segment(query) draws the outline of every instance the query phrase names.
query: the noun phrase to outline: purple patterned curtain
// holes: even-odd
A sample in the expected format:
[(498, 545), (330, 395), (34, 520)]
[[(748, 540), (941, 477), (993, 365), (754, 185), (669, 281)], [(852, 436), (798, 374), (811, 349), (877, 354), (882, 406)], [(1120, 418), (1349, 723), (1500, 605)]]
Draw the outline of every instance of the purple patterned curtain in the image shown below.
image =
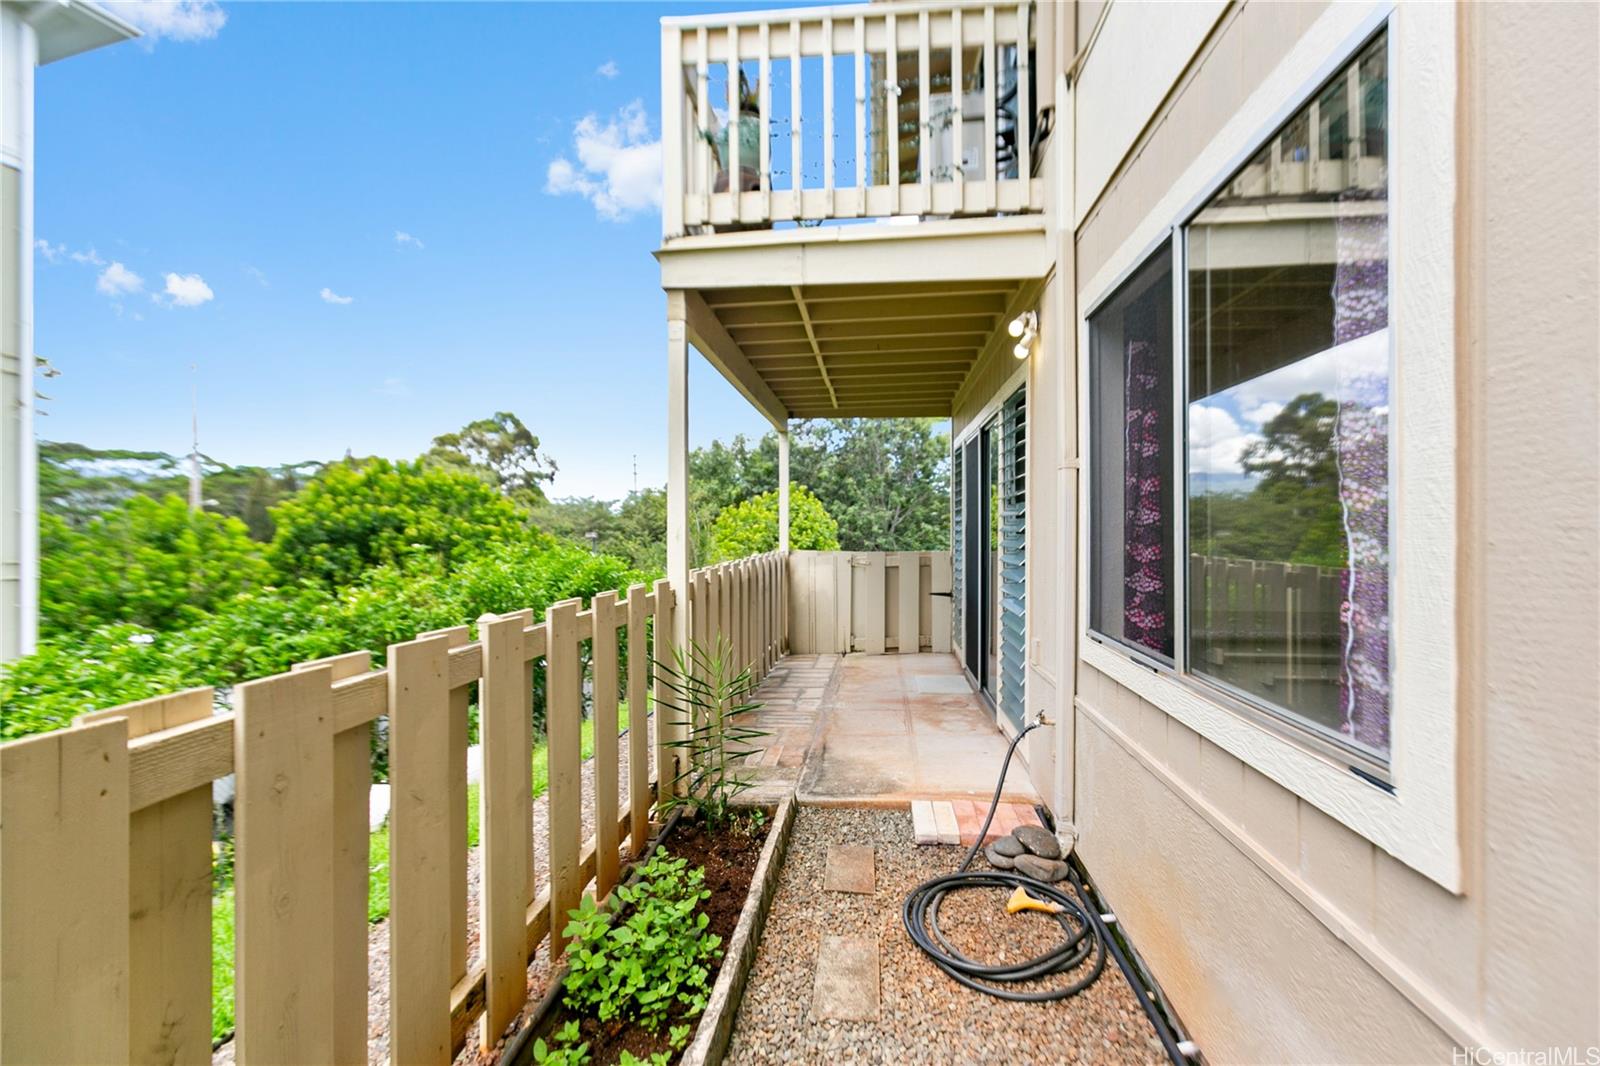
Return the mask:
[(1173, 402), (1161, 367), (1157, 331), (1156, 301), (1147, 297), (1137, 300), (1124, 315), (1124, 552), (1124, 593), (1123, 632), (1127, 640), (1169, 657), (1172, 653), (1167, 565), (1168, 546), (1163, 501), (1169, 475), (1165, 437), (1166, 413)]
[[(1342, 730), (1360, 744), (1382, 752), (1389, 748), (1390, 689), (1388, 500), (1389, 484), (1388, 439), (1388, 369), (1342, 360), (1338, 380), (1338, 421), (1334, 436), (1339, 475), (1339, 492), (1348, 552), (1340, 614), (1341, 660), (1340, 691)], [(1342, 344), (1387, 328), (1387, 215), (1350, 212), (1337, 218), (1337, 262), (1333, 290), (1335, 344)], [(1348, 198), (1350, 208), (1370, 208), (1377, 200)]]

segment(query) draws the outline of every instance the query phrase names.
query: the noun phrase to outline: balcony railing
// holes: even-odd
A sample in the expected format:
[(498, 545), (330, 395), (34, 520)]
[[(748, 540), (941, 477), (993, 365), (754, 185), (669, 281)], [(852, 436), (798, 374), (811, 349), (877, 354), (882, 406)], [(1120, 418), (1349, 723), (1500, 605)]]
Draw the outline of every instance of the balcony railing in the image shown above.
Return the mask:
[(1034, 4), (961, 1), (956, 3), (877, 3), (840, 7), (662, 19), (664, 238), (722, 229), (907, 215), (953, 216), (1024, 212), (1042, 209), (1042, 191), (1032, 177), (1042, 134), (1040, 90), (1051, 93), (1047, 46), (1035, 56), (1036, 22), (1047, 15)]

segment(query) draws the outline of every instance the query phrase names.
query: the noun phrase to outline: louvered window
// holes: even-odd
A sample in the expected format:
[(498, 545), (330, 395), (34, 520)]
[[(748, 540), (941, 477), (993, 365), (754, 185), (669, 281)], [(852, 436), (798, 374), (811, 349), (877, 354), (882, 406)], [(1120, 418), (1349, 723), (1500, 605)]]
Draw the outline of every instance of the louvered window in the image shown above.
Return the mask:
[(1000, 710), (1019, 727), (1025, 715), (1026, 613), (1025, 593), (1026, 481), (1026, 389), (1020, 388), (1004, 402), (1001, 412), (999, 508), (1000, 592), (1000, 675), (999, 696)]
[(952, 647), (962, 648), (965, 585), (964, 516), (963, 476), (964, 460), (964, 451), (958, 444), (952, 452), (951, 471), (952, 530), (951, 537), (952, 569)]

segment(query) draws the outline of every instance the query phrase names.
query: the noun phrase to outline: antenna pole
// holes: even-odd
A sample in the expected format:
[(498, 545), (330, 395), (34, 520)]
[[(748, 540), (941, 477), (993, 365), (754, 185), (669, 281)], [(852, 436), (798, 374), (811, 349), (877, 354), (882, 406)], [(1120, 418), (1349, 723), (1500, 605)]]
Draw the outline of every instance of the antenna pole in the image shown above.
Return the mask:
[(190, 456), (189, 505), (191, 512), (197, 513), (202, 510), (203, 502), (201, 472), (198, 445), (198, 408), (197, 369), (195, 364), (191, 363), (191, 416), (192, 446)]

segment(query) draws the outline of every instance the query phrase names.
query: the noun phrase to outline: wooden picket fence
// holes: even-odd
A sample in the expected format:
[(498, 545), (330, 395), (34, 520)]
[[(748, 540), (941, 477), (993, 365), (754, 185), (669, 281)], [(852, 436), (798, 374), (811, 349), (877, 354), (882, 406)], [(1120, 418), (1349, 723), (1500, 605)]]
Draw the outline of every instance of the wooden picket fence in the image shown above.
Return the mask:
[(821, 653), (910, 654), (925, 650), (944, 654), (951, 650), (952, 571), (950, 551), (900, 552), (796, 551), (789, 553), (788, 565), (791, 602), (790, 631), (793, 650), (798, 653)]
[[(369, 736), (376, 718), (387, 716), (390, 784), (389, 1043), (393, 1063), (447, 1063), (475, 1031), (480, 1048), (491, 1048), (528, 1000), (527, 965), (547, 936), (552, 962), (565, 948), (562, 917), (588, 888), (603, 898), (648, 840), (655, 789), (648, 744), (650, 658), (669, 655), (674, 610), (688, 608), (696, 639), (725, 638), (760, 677), (785, 653), (784, 558), (771, 553), (692, 573), (687, 598), (665, 582), (552, 605), (540, 623), (527, 610), (479, 619), (476, 641), (464, 625), (389, 646), (385, 666), (374, 671), (368, 651), (353, 651), (238, 686), (230, 712), (213, 714), (213, 692), (202, 688), (84, 715), (74, 727), (0, 745), (0, 1063), (205, 1063), (211, 1058), (212, 781), (235, 774), (236, 1053), (239, 1063), (361, 1063), (367, 1061)], [(548, 886), (535, 897), (531, 792), (532, 698), (535, 670), (545, 670), (548, 769)], [(479, 959), (468, 967), (467, 738), (475, 687), (483, 754), (480, 802)], [(595, 832), (581, 840), (583, 641), (590, 642), (596, 795)], [(669, 785), (683, 756), (671, 745), (680, 728), (658, 721), (655, 762)], [(619, 694), (627, 697), (628, 803), (619, 805)]]

